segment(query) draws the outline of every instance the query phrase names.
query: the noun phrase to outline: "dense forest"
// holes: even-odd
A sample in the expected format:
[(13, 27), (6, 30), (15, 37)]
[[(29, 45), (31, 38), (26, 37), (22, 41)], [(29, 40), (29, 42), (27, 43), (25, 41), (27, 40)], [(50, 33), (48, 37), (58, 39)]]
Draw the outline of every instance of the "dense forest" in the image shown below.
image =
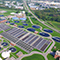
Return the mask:
[(49, 9), (42, 10), (34, 11), (33, 11), (36, 16), (41, 19), (45, 21), (53, 21), (60, 22), (60, 9), (57, 9), (51, 8)]

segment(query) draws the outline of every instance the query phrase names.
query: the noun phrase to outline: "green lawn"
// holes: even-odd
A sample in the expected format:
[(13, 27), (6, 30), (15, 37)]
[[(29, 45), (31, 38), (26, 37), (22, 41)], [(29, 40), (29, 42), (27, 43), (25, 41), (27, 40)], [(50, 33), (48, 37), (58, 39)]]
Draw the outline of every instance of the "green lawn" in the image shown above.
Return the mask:
[(56, 49), (52, 48), (52, 51), (55, 51), (60, 49), (60, 43), (59, 42), (55, 42), (55, 45), (53, 46), (56, 46)]
[[(17, 12), (18, 10), (14, 10), (2, 8), (1, 7), (0, 11), (3, 10), (8, 12), (4, 13), (0, 13), (0, 15), (2, 15), (7, 16), (12, 14), (9, 13), (13, 12)], [(20, 11), (21, 10), (19, 10), (19, 11)]]
[(4, 32), (2, 31), (0, 31), (0, 34)]
[(1, 38), (0, 41), (2, 41)]
[(3, 49), (2, 47), (0, 51), (4, 50)]
[(4, 31), (7, 31), (13, 28), (12, 26), (11, 28), (10, 28)]
[(24, 58), (21, 60), (45, 60), (45, 59), (42, 55), (38, 54), (34, 54), (32, 55)]
[(48, 23), (52, 23), (50, 25), (55, 28), (59, 30), (60, 30), (60, 23), (58, 22), (52, 21), (48, 21)]
[(43, 52), (39, 50), (34, 48), (31, 52), (33, 51), (37, 51), (41, 53), (43, 53)]
[(48, 60), (57, 60), (50, 54), (47, 55)]

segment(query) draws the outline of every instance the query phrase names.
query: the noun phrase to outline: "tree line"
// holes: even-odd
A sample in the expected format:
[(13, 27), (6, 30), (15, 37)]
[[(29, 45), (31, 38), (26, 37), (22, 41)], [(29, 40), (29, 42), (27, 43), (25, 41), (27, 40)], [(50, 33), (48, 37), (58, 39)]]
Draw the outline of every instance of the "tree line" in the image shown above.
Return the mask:
[(53, 21), (60, 22), (60, 11), (58, 11), (58, 9), (51, 8), (49, 9), (41, 10), (33, 11), (37, 17), (45, 21)]

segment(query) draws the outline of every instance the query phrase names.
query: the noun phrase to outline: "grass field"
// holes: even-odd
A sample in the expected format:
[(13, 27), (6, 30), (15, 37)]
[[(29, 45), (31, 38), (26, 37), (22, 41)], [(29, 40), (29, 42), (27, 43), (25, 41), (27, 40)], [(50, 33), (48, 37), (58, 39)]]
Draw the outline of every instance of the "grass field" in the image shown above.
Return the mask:
[(7, 16), (12, 14), (9, 13), (13, 12), (16, 12), (16, 10), (6, 9), (0, 9), (0, 11), (3, 10), (8, 12), (4, 13), (0, 13), (0, 15), (2, 15)]
[(2, 31), (0, 31), (0, 34), (4, 32)]
[(34, 54), (31, 56), (29, 56), (22, 59), (23, 60), (45, 60), (45, 59), (42, 55), (38, 54)]
[(53, 46), (56, 46), (56, 49), (52, 48), (52, 51), (60, 50), (60, 43), (59, 42), (55, 42), (55, 45)]
[(0, 15), (2, 15), (7, 16), (12, 14), (9, 13), (15, 12), (15, 14), (18, 10), (19, 12), (22, 11), (17, 9), (17, 10), (12, 9), (14, 10), (10, 9), (0, 8), (0, 12), (1, 11), (3, 10), (8, 12), (4, 13), (0, 13)]
[(56, 60), (52, 55), (48, 54), (47, 56), (48, 60)]
[(47, 22), (51, 24), (48, 24), (55, 28), (59, 30), (60, 30), (60, 23), (58, 22), (52, 21)]
[(31, 52), (33, 51), (37, 51), (41, 53), (43, 53), (43, 52), (39, 50), (34, 48)]

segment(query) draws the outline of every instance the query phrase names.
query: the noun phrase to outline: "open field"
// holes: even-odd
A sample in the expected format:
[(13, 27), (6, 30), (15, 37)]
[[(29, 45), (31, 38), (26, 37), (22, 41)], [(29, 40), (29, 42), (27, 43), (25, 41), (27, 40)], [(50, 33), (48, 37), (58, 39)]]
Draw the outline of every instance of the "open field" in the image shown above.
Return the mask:
[(2, 15), (7, 16), (12, 14), (9, 13), (14, 12), (18, 11), (17, 10), (5, 9), (0, 9), (0, 11), (3, 10), (8, 12), (4, 13), (0, 13), (0, 15)]
[(22, 59), (23, 60), (45, 60), (45, 59), (42, 55), (36, 54), (31, 55), (33, 56), (29, 56)]
[(14, 12), (16, 13), (18, 10), (20, 12), (22, 10), (19, 10), (15, 9), (17, 10), (12, 9), (0, 8), (0, 12), (1, 10), (8, 11), (5, 13), (0, 13), (0, 15), (2, 15), (7, 16), (12, 14), (9, 13)]
[(55, 45), (53, 46), (56, 46), (56, 49), (52, 48), (52, 51), (55, 51), (60, 49), (60, 43), (59, 42), (55, 42)]
[(3, 33), (3, 31), (0, 31), (0, 33)]
[(46, 22), (52, 27), (56, 28), (56, 29), (60, 30), (60, 23), (59, 22), (51, 21)]
[(56, 60), (52, 55), (48, 54), (47, 56), (48, 60)]

